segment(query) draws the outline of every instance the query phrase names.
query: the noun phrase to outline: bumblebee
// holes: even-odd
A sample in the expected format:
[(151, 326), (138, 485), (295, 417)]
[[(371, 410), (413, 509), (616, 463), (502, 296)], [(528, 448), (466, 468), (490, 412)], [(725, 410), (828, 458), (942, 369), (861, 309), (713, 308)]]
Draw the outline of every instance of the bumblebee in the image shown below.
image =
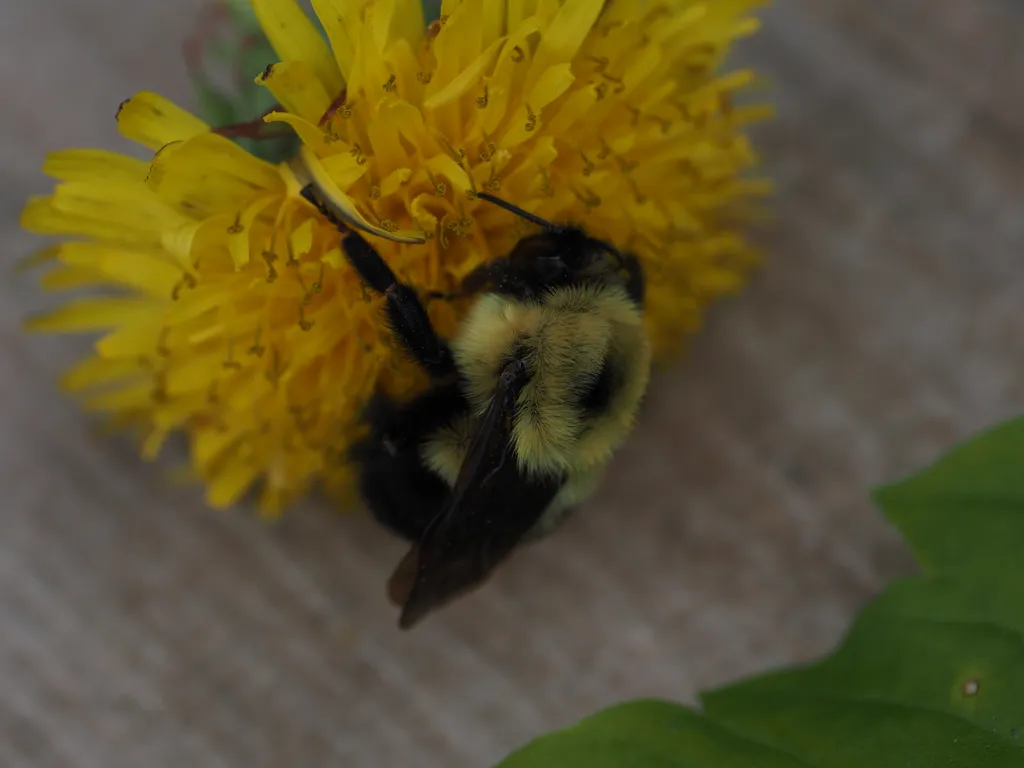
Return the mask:
[(384, 295), (387, 326), (405, 351), (430, 375), (431, 387), (407, 403), (378, 394), (367, 408), (368, 435), (351, 449), (351, 457), (359, 469), (359, 492), (374, 519), (412, 545), (388, 582), (389, 597), (400, 609), (399, 627), (408, 629), (435, 610), (481, 585), (516, 548), (552, 533), (593, 489), (601, 472), (631, 430), (648, 382), (652, 350), (643, 323), (644, 275), (636, 257), (590, 235), (579, 225), (553, 224), (490, 194), (477, 195), (541, 228), (519, 240), (508, 255), (483, 265), (466, 277), (460, 290), (474, 301), (453, 339), (443, 339), (436, 333), (414, 286), (401, 282), (360, 230), (400, 239), (369, 226), (336, 204), (315, 179), (303, 187), (303, 196), (339, 229), (344, 256), (369, 289)]

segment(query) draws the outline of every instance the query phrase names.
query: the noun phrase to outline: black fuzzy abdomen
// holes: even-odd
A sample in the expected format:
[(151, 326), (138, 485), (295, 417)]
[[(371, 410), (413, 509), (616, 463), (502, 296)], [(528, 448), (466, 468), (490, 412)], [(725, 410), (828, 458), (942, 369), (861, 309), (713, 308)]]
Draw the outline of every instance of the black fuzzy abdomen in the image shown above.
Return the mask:
[(439, 513), (449, 492), (448, 485), (422, 462), (420, 450), (427, 438), (466, 409), (466, 401), (457, 384), (451, 384), (429, 391), (407, 403), (398, 403), (382, 395), (377, 396), (367, 410), (365, 417), (370, 427), (370, 434), (353, 446), (351, 456), (359, 468), (359, 488), (364, 501), (373, 517), (382, 525), (405, 540), (420, 541), (426, 527)]

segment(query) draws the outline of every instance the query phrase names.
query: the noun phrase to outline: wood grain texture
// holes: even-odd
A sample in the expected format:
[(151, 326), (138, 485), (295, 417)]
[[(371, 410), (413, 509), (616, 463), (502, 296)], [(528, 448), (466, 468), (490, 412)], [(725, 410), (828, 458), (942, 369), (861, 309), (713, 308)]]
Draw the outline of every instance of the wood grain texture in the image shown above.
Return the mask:
[[(657, 378), (636, 437), (612, 471), (598, 499), (561, 535), (518, 556), (486, 590), (402, 635), (383, 596), (383, 582), (401, 548), (360, 517), (340, 517), (311, 502), (272, 528), (240, 510), (216, 514), (203, 508), (197, 494), (167, 487), (159, 468), (141, 463), (130, 445), (97, 436), (52, 382), (89, 341), (25, 338), (17, 327), (25, 314), (46, 305), (32, 277), (7, 278), (0, 286), (0, 481), (0, 765), (38, 768), (149, 766), (484, 766), (531, 736), (627, 696), (652, 695), (692, 700), (698, 690), (771, 665), (808, 659), (831, 648), (856, 610), (890, 578), (913, 568), (903, 546), (867, 502), (866, 488), (909, 472), (974, 431), (1019, 411), (1024, 398), (1023, 150), (1024, 14), (1013, 0), (778, 0), (740, 58), (771, 75), (780, 115), (757, 136), (779, 188), (768, 263), (747, 292), (719, 306), (683, 362)], [(4, 103), (0, 239), (8, 266), (38, 243), (16, 227), (25, 196), (49, 189), (38, 169), (44, 151), (71, 145), (119, 147), (112, 115), (121, 99), (147, 88), (189, 102), (177, 50), (197, 1), (36, 0), (6, 5), (0, 35)]]

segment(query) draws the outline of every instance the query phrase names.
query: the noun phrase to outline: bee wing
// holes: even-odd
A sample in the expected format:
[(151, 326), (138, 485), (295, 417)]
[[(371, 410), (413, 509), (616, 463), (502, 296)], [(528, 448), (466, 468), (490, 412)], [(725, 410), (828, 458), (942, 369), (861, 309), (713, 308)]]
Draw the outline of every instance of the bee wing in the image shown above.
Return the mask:
[(289, 167), (301, 188), (313, 183), (319, 193), (320, 201), (325, 208), (324, 215), (329, 217), (335, 224), (339, 222), (356, 229), (396, 242), (418, 244), (424, 243), (426, 239), (422, 232), (415, 230), (405, 230), (392, 232), (372, 224), (361, 215), (350, 198), (335, 184), (319, 159), (307, 146), (302, 145), (298, 155), (290, 161)]
[(517, 397), (525, 381), (525, 367), (521, 361), (513, 361), (503, 372), (491, 402), (470, 446), (450, 495), (443, 509), (397, 567), (389, 583), (390, 599), (403, 606), (399, 625), (406, 630), (431, 612), (460, 595), (481, 585), (510, 553), (541, 516), (562, 485), (560, 478), (530, 478), (520, 470), (512, 446), (512, 422)]

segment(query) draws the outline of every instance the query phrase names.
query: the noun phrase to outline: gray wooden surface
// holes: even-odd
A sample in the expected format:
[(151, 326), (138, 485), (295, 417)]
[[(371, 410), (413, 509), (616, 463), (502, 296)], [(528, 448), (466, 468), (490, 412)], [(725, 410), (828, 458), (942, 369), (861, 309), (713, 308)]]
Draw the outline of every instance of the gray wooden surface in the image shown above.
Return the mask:
[[(0, 282), (0, 482), (0, 766), (482, 766), (537, 733), (629, 695), (664, 695), (691, 701), (697, 690), (770, 665), (807, 659), (832, 647), (853, 613), (891, 577), (913, 568), (904, 548), (867, 502), (866, 488), (920, 466), (957, 439), (1019, 410), (1024, 399), (1024, 141), (1023, 14), (1015, 0), (778, 0), (743, 56), (774, 77), (780, 117), (758, 135), (779, 187), (770, 261), (747, 293), (718, 307), (685, 361), (656, 381), (639, 431), (587, 513), (556, 538), (519, 557), (488, 590), (400, 635), (381, 586), (400, 548), (360, 517), (339, 517), (311, 503), (272, 529), (243, 512), (207, 512), (194, 492), (166, 488), (157, 467), (143, 464), (126, 443), (99, 438), (51, 382), (87, 340), (25, 339), (17, 328), (23, 314), (46, 304), (29, 277)], [(0, 9), (2, 251), (7, 265), (36, 243), (15, 226), (23, 198), (48, 188), (38, 169), (43, 151), (69, 145), (117, 146), (113, 116), (118, 101), (144, 87), (188, 100), (177, 48), (196, 0), (16, 0)]]

